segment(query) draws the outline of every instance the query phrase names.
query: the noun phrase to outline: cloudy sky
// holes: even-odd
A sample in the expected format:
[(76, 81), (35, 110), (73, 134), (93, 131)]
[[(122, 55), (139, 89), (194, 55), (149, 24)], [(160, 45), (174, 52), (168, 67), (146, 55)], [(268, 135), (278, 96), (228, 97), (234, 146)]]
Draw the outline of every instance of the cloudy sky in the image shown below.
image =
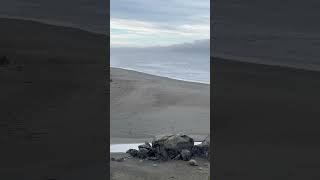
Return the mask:
[(190, 43), (197, 40), (210, 39), (210, 0), (111, 0), (110, 17), (111, 33), (111, 47), (136, 47), (165, 46), (186, 43)]

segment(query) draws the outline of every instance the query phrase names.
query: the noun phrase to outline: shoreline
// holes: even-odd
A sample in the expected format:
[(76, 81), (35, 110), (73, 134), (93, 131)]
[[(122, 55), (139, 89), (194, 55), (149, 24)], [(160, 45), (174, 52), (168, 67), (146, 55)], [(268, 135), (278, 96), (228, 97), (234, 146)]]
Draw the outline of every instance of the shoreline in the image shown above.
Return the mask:
[(161, 78), (167, 78), (171, 80), (181, 81), (183, 82), (190, 83), (194, 83), (199, 84), (206, 85), (210, 86), (210, 81), (209, 83), (202, 81), (195, 81), (183, 79), (169, 77), (167, 76), (163, 76), (152, 74), (145, 72), (140, 71), (130, 68), (126, 68), (118, 67), (110, 66), (110, 68), (112, 68), (124, 70), (131, 71), (144, 74), (152, 76), (155, 76)]

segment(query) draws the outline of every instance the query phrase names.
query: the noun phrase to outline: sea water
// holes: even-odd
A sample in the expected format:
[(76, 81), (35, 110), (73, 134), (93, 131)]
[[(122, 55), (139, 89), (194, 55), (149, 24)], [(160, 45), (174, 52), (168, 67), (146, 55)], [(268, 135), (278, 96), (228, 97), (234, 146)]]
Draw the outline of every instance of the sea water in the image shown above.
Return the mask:
[(195, 53), (173, 52), (149, 52), (141, 50), (139, 51), (129, 51), (113, 50), (111, 49), (110, 63), (111, 67), (115, 67), (125, 69), (132, 70), (149, 74), (181, 80), (201, 83), (210, 84), (210, 56), (208, 52), (202, 53)]

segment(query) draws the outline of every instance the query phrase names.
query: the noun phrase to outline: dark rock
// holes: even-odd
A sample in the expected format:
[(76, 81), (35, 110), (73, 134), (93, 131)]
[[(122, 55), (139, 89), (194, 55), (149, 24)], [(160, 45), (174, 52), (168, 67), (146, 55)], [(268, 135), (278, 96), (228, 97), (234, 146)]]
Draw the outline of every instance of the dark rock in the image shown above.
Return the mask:
[(138, 156), (138, 150), (134, 149), (130, 149), (125, 153), (132, 155), (130, 156), (134, 157)]
[(151, 145), (149, 144), (151, 143), (145, 142), (146, 143), (138, 146), (139, 150), (141, 149), (139, 148), (144, 148), (150, 150), (152, 149)]
[(188, 136), (183, 134), (177, 134), (175, 135), (162, 135), (155, 138), (154, 139), (152, 142), (152, 147), (156, 146), (157, 145), (162, 146), (166, 149), (176, 150), (181, 152), (182, 148), (183, 149), (191, 150), (194, 145), (194, 140)]
[(160, 159), (164, 160), (173, 159), (178, 155), (180, 154), (183, 149), (185, 149), (191, 151), (194, 144), (194, 143), (193, 139), (186, 135), (182, 134), (177, 134), (175, 135), (162, 135), (155, 137), (153, 141), (152, 142), (152, 148), (157, 150), (155, 151), (156, 155), (160, 156)]
[(160, 155), (162, 160), (167, 161), (169, 159), (168, 154), (165, 148), (164, 147), (160, 147), (159, 149), (160, 151)]
[(165, 161), (168, 160), (168, 155), (165, 149), (164, 148), (164, 147), (158, 145), (154, 147), (153, 148), (154, 153), (156, 158), (157, 156), (157, 158)]
[(187, 161), (189, 161), (191, 159), (192, 155), (190, 151), (185, 149), (184, 148), (181, 152), (181, 156), (182, 160)]
[(181, 154), (178, 154), (177, 156), (172, 159), (174, 160), (180, 160), (181, 158)]
[(138, 152), (138, 157), (143, 159), (147, 158), (149, 154), (149, 150), (145, 148), (140, 148)]

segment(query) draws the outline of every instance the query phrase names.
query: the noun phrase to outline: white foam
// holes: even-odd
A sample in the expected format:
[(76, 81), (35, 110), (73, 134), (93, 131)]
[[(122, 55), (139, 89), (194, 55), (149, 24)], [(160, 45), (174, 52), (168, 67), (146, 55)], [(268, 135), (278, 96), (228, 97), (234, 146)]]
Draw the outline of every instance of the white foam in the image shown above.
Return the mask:
[[(144, 143), (133, 143), (131, 144), (111, 144), (110, 147), (110, 152), (113, 153), (125, 153), (127, 150), (132, 149), (137, 149), (138, 151), (138, 146)], [(194, 146), (195, 145), (201, 144), (201, 142), (194, 142)]]

